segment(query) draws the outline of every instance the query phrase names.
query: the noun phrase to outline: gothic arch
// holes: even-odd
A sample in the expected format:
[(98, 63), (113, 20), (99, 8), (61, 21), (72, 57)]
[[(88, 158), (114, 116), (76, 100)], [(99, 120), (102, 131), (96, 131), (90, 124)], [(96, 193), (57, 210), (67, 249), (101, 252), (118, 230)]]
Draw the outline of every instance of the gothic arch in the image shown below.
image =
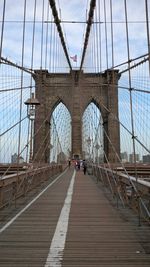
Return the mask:
[[(120, 151), (120, 134), (118, 121), (114, 119), (109, 110), (116, 116), (118, 116), (118, 80), (120, 77), (117, 70), (109, 70), (102, 74), (85, 73), (78, 71), (72, 71), (69, 73), (50, 74), (47, 70), (36, 70), (34, 76), (36, 87), (36, 96), (42, 105), (36, 110), (35, 127), (35, 132), (38, 132), (35, 137), (34, 142), (34, 154), (36, 154), (39, 149), (40, 143), (44, 140), (48, 130), (48, 126), (43, 123), (50, 115), (56, 106), (61, 102), (66, 106), (70, 113), (72, 122), (72, 155), (78, 155), (82, 158), (82, 116), (84, 111), (89, 104), (89, 103), (94, 102), (99, 108), (102, 115), (104, 128), (111, 141), (111, 146), (107, 139), (104, 140), (104, 149), (110, 162), (116, 162), (116, 156), (114, 152), (114, 148), (119, 155)], [(43, 156), (43, 161), (46, 162), (47, 156)], [(94, 84), (92, 83), (94, 78)], [(42, 154), (42, 150), (41, 152), (38, 154)], [(49, 151), (47, 151), (48, 156)]]
[(85, 104), (82, 109), (82, 117), (84, 113), (88, 106), (92, 103), (94, 103), (97, 107), (99, 109), (100, 113), (102, 113), (102, 109), (100, 104), (94, 97), (90, 97), (92, 98), (89, 98)]
[(60, 98), (57, 98), (56, 101), (54, 101), (51, 105), (49, 112), (49, 118), (51, 119), (52, 114), (56, 107), (61, 103), (65, 106), (68, 111), (71, 117), (71, 113), (68, 107), (65, 102), (65, 101)]

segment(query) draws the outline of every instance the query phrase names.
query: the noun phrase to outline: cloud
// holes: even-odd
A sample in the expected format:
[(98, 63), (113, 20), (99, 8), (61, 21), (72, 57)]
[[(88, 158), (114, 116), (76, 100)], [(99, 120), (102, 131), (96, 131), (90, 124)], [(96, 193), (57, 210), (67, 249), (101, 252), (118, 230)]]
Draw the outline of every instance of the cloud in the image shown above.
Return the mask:
[[(2, 53), (4, 57), (9, 57), (16, 62), (17, 60), (20, 62), (22, 50), (23, 21), (24, 11), (23, 7), (25, 2), (21, 0), (13, 0), (13, 8), (12, 5), (11, 0), (6, 1), (6, 7), (5, 20), (8, 22), (5, 22), (4, 34), (3, 45), (3, 53)], [(63, 23), (62, 27), (66, 33), (67, 47), (69, 51), (69, 55), (80, 54), (83, 41), (83, 34), (86, 24), (79, 24)], [(61, 16), (61, 20), (76, 21), (86, 21), (86, 10), (88, 1), (82, 0), (79, 2), (74, 0), (69, 2), (65, 0), (60, 0)], [(33, 25), (32, 21), (34, 16), (34, 1), (27, 1), (26, 12), (26, 19), (29, 23), (26, 23), (25, 40), (26, 58), (30, 59), (31, 55), (32, 39)], [(42, 26), (40, 22), (42, 18), (42, 1), (37, 1), (36, 14), (36, 26), (35, 30), (36, 48), (36, 56), (38, 56), (39, 66), (40, 68), (40, 57), (39, 57), (41, 46), (41, 36)], [(45, 2), (44, 21), (47, 21), (47, 11), (48, 3), (46, 0)], [(46, 37), (46, 30), (47, 24), (44, 24), (44, 44)], [(56, 0), (57, 8), (59, 12), (58, 2)], [(49, 20), (51, 20), (51, 11), (49, 15)], [(1, 2), (1, 10), (3, 10), (3, 6)], [(49, 23), (49, 32), (51, 26)], [(37, 62), (37, 59), (34, 60)], [(11, 21), (10, 23), (7, 21)]]
[[(146, 25), (145, 0), (132, 0), (127, 2), (128, 29), (129, 42), (130, 58), (134, 58), (143, 54), (147, 53), (148, 49), (147, 38)], [(98, 52), (95, 52), (94, 57), (100, 59), (100, 46), (101, 48), (101, 53), (102, 57), (101, 59), (103, 70), (107, 69), (107, 62), (106, 60), (108, 56), (108, 67), (110, 68), (112, 65), (112, 37), (111, 26), (110, 5), (110, 1), (106, 0), (106, 23), (105, 25), (104, 1), (97, 1), (98, 8), (100, 4), (100, 10), (96, 9), (97, 11), (95, 15), (94, 20), (100, 21), (103, 23), (100, 25), (96, 25), (95, 28), (98, 28), (97, 33), (95, 37), (96, 46), (98, 46)], [(113, 33), (114, 65), (120, 64), (128, 60), (127, 47), (127, 39), (125, 19), (125, 12), (124, 1), (120, 1), (114, 0), (112, 8)], [(93, 47), (95, 46), (93, 38)], [(106, 34), (105, 29), (107, 32), (107, 37)], [(90, 64), (89, 60), (88, 62), (89, 66)], [(101, 37), (101, 43), (100, 40), (100, 35)], [(106, 44), (107, 46), (107, 52), (106, 49)]]
[[(34, 42), (34, 68), (37, 69), (41, 67), (41, 55), (43, 59), (42, 68), (45, 68), (45, 57), (47, 48), (47, 68), (51, 67), (50, 71), (54, 70), (53, 64), (58, 68), (58, 60), (62, 67), (61, 71), (65, 71), (63, 58), (58, 33), (54, 30), (56, 25), (49, 23), (44, 23), (43, 32), (43, 47), (41, 52), (42, 28), (41, 20), (42, 18), (42, 5), (43, 1), (37, 0), (36, 19)], [(95, 71), (95, 64), (99, 65), (100, 59), (100, 45), (101, 47), (101, 53), (102, 71), (107, 68), (106, 42), (105, 27), (107, 27), (108, 61), (108, 67), (112, 67), (112, 46), (110, 16), (110, 0), (105, 0), (106, 6), (106, 24), (105, 26), (104, 5), (103, 7), (104, 0), (96, 0), (97, 5), (94, 19), (104, 23), (92, 26), (92, 33), (94, 29), (95, 35), (90, 34), (89, 45), (87, 52), (90, 52), (86, 61), (90, 71)], [(23, 39), (23, 32), (24, 0), (6, 0), (6, 9), (2, 56), (10, 58), (14, 62), (21, 64), (22, 59)], [(142, 23), (146, 20), (145, 13), (145, 0), (127, 0), (128, 25), (129, 35), (130, 59), (141, 55), (147, 53), (147, 42), (146, 23)], [(124, 1), (113, 0), (113, 31), (114, 53), (114, 65), (127, 61), (127, 43), (125, 22)], [(61, 20), (70, 21), (81, 21), (86, 22), (87, 9), (89, 9), (90, 0), (56, 0), (57, 8)], [(81, 56), (81, 51), (83, 47), (86, 23), (61, 23), (62, 27), (66, 35), (68, 52), (70, 56), (77, 54), (79, 59)], [(27, 0), (26, 15), (27, 22), (25, 31), (24, 66), (31, 67), (33, 31), (34, 5), (34, 0)], [(7, 102), (1, 95), (1, 117), (6, 123), (5, 114), (8, 119), (4, 129), (8, 128), (15, 121), (19, 106), (13, 103), (15, 98), (11, 97), (11, 104), (9, 97), (12, 94), (7, 94)], [(130, 129), (130, 112), (129, 97), (125, 96), (124, 91), (120, 96), (120, 119)], [(145, 98), (140, 106), (140, 97), (139, 96), (139, 102), (133, 102), (134, 114), (142, 113), (144, 122), (144, 112), (145, 106), (144, 104)], [(51, 10), (47, 19), (47, 13), (48, 1), (45, 0), (44, 17), (44, 21), (51, 20)], [(120, 84), (124, 84), (128, 86), (128, 80), (124, 75), (120, 80)], [(2, 19), (3, 5), (3, 1), (0, 1), (0, 14)], [(46, 43), (47, 25), (48, 27), (48, 47)], [(7, 70), (5, 75), (11, 75), (11, 71)], [(30, 87), (30, 79), (26, 84)], [(135, 81), (135, 85), (139, 86), (139, 82)], [(98, 9), (99, 3), (101, 6), (100, 12)], [(140, 89), (144, 87), (141, 81)], [(100, 42), (100, 28), (101, 30), (101, 45)], [(148, 1), (149, 9), (150, 11), (150, 1)], [(18, 85), (16, 77), (16, 83), (13, 87)], [(10, 82), (7, 86), (13, 86)], [(135, 69), (132, 74), (136, 75)], [(147, 82), (147, 89), (149, 86), (149, 82)], [(141, 69), (140, 75), (143, 74)], [(50, 59), (52, 63), (50, 67)], [(25, 107), (23, 112), (26, 112)], [(22, 96), (25, 98), (25, 94)], [(27, 89), (27, 94), (29, 93)], [(0, 25), (1, 32), (1, 24)]]
[[(147, 52), (147, 45), (146, 24), (142, 23), (145, 19), (145, 0), (131, 0), (127, 2), (127, 6), (128, 20), (137, 22), (142, 21), (141, 23), (129, 23), (129, 41), (131, 57), (132, 58)], [(127, 59), (127, 50), (125, 22), (124, 1), (114, 0), (112, 9), (113, 11), (113, 30), (114, 54), (115, 64), (119, 64)], [(4, 30), (3, 51), (3, 56), (12, 58), (12, 60), (20, 62), (21, 60), (22, 46), (23, 23), (10, 23), (6, 22)], [(86, 16), (90, 1), (86, 0), (79, 0), (81, 1), (73, 0), (70, 1), (66, 0), (56, 1), (58, 13), (62, 21), (81, 21), (86, 22)], [(66, 34), (68, 52), (70, 56), (77, 54), (80, 59), (84, 40), (86, 24), (61, 23), (62, 27)], [(26, 12), (26, 18), (29, 23), (26, 23), (25, 44), (25, 65), (31, 65), (31, 56), (33, 25), (32, 21), (34, 16), (34, 1), (27, 1)], [(34, 53), (35, 53), (35, 57), (34, 61), (36, 65), (40, 67), (41, 40), (42, 26), (40, 22), (42, 18), (42, 1), (37, 0), (36, 15), (35, 42), (36, 43)], [(6, 10), (5, 19), (13, 21), (23, 21), (23, 11), (24, 0), (14, 0), (12, 5), (12, 0), (6, 0)], [(106, 69), (106, 45), (104, 7), (103, 5), (104, 1), (100, 0), (96, 1), (97, 19), (103, 22), (101, 25), (102, 45), (102, 56), (103, 68)], [(106, 0), (107, 33), (109, 64), (111, 67), (111, 35), (110, 14), (110, 1)], [(43, 49), (46, 47), (45, 40), (46, 42), (46, 31), (47, 23), (44, 24)], [(47, 13), (48, 1), (45, 1), (44, 20), (47, 21)], [(96, 44), (100, 46), (99, 39), (99, 31)], [(1, 1), (0, 5), (2, 14), (3, 6)], [(49, 21), (51, 18), (51, 11), (49, 15)], [(101, 8), (98, 12), (99, 3)], [(97, 25), (98, 31), (100, 30), (99, 25)], [(51, 26), (49, 23), (49, 33)], [(49, 34), (49, 41), (50, 39), (50, 32)], [(53, 42), (54, 38), (50, 41)]]

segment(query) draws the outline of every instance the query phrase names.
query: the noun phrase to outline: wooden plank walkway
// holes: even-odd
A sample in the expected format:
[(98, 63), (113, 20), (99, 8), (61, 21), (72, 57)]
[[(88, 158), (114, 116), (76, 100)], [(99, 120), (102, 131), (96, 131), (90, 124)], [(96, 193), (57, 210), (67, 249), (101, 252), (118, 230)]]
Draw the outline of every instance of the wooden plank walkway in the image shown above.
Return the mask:
[[(6, 229), (0, 233), (0, 266), (6, 267), (30, 267), (49, 266), (53, 267), (58, 266), (75, 267), (92, 267), (96, 266), (105, 267), (139, 267), (150, 266), (150, 254), (146, 253), (136, 234), (136, 227), (127, 221), (123, 219), (117, 211), (106, 198), (103, 192), (89, 176), (84, 176), (82, 170), (76, 173), (71, 204), (68, 226), (65, 241), (65, 247), (63, 253), (59, 253), (60, 259), (57, 261), (51, 259), (47, 261), (50, 250), (56, 231), (56, 226), (60, 220), (60, 214), (65, 202), (66, 208), (70, 203), (65, 200), (70, 182), (73, 174), (73, 169), (66, 172), (62, 177), (53, 184)], [(56, 241), (58, 245), (61, 242), (56, 234)], [(64, 219), (62, 226), (68, 221)], [(63, 230), (59, 236), (64, 235)], [(55, 254), (56, 247), (52, 250)], [(1, 220), (1, 227), (4, 225)], [(57, 257), (57, 253), (53, 258)]]

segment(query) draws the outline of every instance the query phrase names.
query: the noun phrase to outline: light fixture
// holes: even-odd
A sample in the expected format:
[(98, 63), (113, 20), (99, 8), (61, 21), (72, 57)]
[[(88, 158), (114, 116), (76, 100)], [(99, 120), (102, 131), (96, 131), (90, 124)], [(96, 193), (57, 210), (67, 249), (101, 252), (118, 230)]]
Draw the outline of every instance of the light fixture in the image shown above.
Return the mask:
[(33, 92), (31, 98), (27, 99), (24, 103), (26, 106), (27, 104), (27, 115), (30, 120), (34, 120), (35, 118), (35, 107), (39, 105), (40, 105), (40, 103), (37, 98), (34, 97), (34, 93)]
[(30, 143), (30, 149), (29, 162), (31, 163), (33, 159), (33, 146), (32, 148), (33, 144), (33, 125), (34, 127), (33, 123), (35, 119), (35, 107), (41, 104), (40, 103), (34, 96), (34, 93), (32, 93), (31, 98), (27, 99), (24, 103), (27, 107), (27, 115), (29, 119), (31, 122), (31, 128)]

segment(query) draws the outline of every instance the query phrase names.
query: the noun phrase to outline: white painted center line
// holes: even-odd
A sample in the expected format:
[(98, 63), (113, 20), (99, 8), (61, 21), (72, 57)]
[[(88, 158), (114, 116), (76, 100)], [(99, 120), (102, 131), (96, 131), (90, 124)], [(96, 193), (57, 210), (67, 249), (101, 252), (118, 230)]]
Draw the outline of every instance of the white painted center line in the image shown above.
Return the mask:
[(59, 267), (63, 266), (61, 264), (63, 257), (63, 253), (65, 245), (66, 238), (68, 227), (69, 217), (72, 199), (75, 176), (76, 172), (74, 171), (67, 193), (66, 199), (65, 199), (63, 208), (62, 208), (58, 221), (56, 228), (51, 244), (48, 256), (46, 262), (45, 267), (55, 267), (55, 266)]

